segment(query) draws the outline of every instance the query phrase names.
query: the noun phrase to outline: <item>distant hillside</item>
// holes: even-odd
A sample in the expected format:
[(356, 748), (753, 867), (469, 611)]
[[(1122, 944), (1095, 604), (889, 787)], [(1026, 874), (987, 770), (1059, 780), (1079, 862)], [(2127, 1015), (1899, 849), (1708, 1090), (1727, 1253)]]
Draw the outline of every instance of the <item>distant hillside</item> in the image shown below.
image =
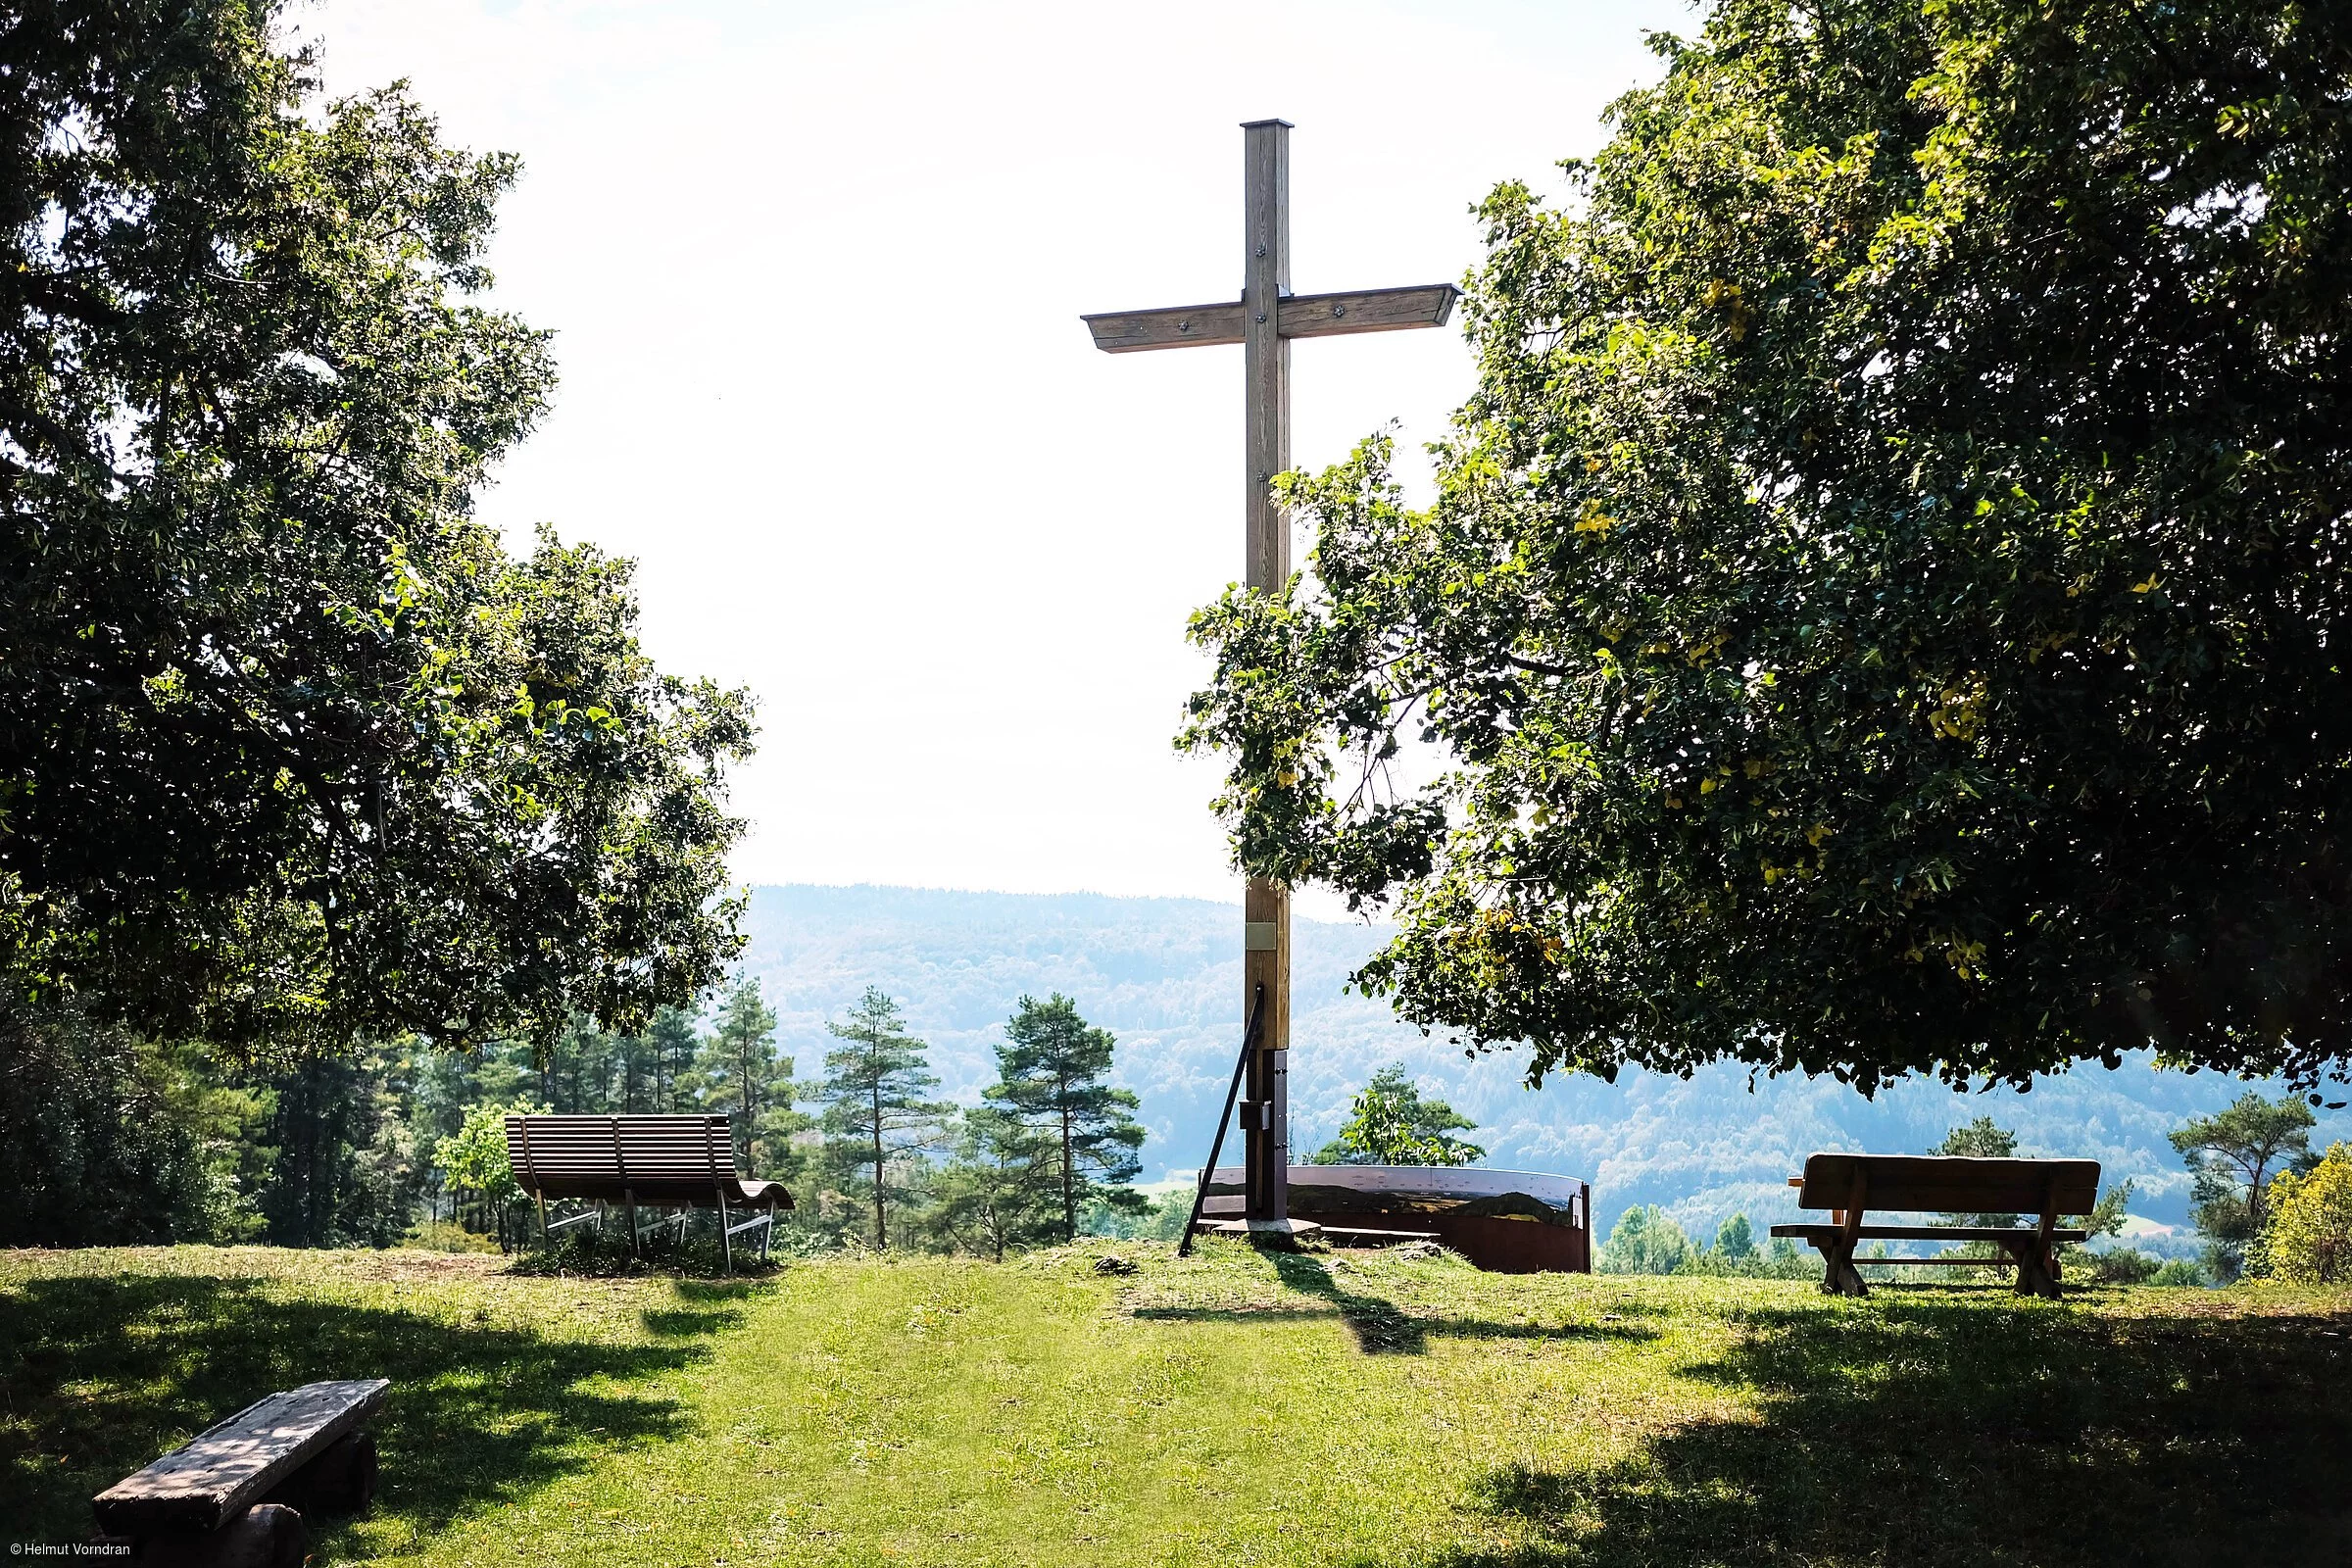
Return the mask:
[[(2235, 1079), (2157, 1071), (2143, 1060), (2063, 1074), (2023, 1095), (2007, 1091), (1960, 1096), (1934, 1084), (1906, 1084), (1870, 1101), (1831, 1080), (1758, 1080), (1751, 1093), (1744, 1071), (1712, 1068), (1687, 1080), (1629, 1072), (1616, 1084), (1557, 1077), (1535, 1093), (1522, 1086), (1522, 1058), (1506, 1054), (1475, 1060), (1395, 1019), (1384, 1003), (1343, 992), (1348, 972), (1378, 946), (1382, 933), (1368, 926), (1299, 921), (1295, 932), (1293, 1093), (1295, 1146), (1310, 1150), (1337, 1131), (1349, 1096), (1379, 1066), (1396, 1059), (1479, 1122), (1494, 1164), (1590, 1178), (1603, 1226), (1630, 1203), (1660, 1202), (1688, 1226), (1708, 1229), (1737, 1208), (1759, 1220), (1790, 1214), (1784, 1180), (1812, 1149), (1922, 1152), (1958, 1121), (1988, 1112), (2020, 1132), (2027, 1152), (2094, 1156), (2139, 1183), (2133, 1212), (2164, 1225), (2185, 1222), (2188, 1181), (2163, 1135), (2187, 1116), (2220, 1107), (2247, 1088)], [(1239, 907), (1203, 901), (996, 894), (869, 887), (770, 886), (754, 890), (746, 960), (783, 1018), (780, 1038), (806, 1077), (818, 1070), (828, 1039), (822, 1027), (870, 982), (899, 998), (950, 1095), (968, 1102), (993, 1075), (993, 1044), (1018, 997), (1061, 991), (1119, 1038), (1119, 1078), (1144, 1101), (1146, 1178), (1198, 1168), (1232, 1067), (1240, 1026)], [(2352, 1116), (2324, 1120), (2321, 1138), (2352, 1138)]]

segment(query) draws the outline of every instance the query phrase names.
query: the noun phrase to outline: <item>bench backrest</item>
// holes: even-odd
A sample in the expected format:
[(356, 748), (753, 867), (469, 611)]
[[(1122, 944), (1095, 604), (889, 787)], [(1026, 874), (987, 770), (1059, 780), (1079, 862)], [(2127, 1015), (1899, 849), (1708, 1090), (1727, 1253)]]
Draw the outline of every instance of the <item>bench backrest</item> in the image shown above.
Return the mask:
[(2085, 1214), (2094, 1207), (2101, 1167), (2097, 1160), (1895, 1155), (1816, 1152), (1807, 1157), (1797, 1203), (1805, 1209), (1864, 1209), (1874, 1211), (2001, 1212)]
[(737, 1180), (729, 1117), (720, 1114), (509, 1115), (504, 1123), (514, 1176), (524, 1189), (551, 1198), (612, 1196), (625, 1189), (650, 1200), (682, 1195), (708, 1197), (716, 1185)]

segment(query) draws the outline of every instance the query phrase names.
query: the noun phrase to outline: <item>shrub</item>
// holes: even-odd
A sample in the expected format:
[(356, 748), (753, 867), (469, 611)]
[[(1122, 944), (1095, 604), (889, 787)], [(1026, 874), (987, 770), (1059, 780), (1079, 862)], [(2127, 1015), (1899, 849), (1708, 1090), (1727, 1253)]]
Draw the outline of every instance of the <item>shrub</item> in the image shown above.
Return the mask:
[(2193, 1259), (2176, 1258), (2164, 1262), (2147, 1281), (2149, 1285), (2162, 1288), (2202, 1288), (2210, 1283), (2210, 1277), (2203, 1266)]
[(2096, 1283), (2133, 1285), (2146, 1283), (2158, 1274), (2164, 1265), (2161, 1260), (2135, 1249), (2119, 1248), (2086, 1253), (2081, 1259)]
[(2352, 1282), (2352, 1145), (2336, 1142), (2314, 1169), (2300, 1176), (2291, 1172), (2278, 1176), (2270, 1188), (2270, 1211), (2249, 1256), (2250, 1272), (2293, 1283), (2333, 1284)]
[(495, 1240), (467, 1230), (455, 1222), (428, 1218), (415, 1223), (399, 1244), (410, 1250), (452, 1253), (497, 1253), (501, 1250)]
[[(507, 1265), (507, 1272), (519, 1275), (612, 1278), (650, 1275), (678, 1275), (715, 1279), (728, 1272), (712, 1217), (700, 1210), (685, 1236), (666, 1226), (648, 1235), (633, 1250), (623, 1229), (574, 1228), (560, 1234), (550, 1245), (532, 1247)], [(775, 1272), (782, 1264), (774, 1257), (761, 1261), (756, 1238), (737, 1240), (733, 1248), (732, 1275), (757, 1276)]]

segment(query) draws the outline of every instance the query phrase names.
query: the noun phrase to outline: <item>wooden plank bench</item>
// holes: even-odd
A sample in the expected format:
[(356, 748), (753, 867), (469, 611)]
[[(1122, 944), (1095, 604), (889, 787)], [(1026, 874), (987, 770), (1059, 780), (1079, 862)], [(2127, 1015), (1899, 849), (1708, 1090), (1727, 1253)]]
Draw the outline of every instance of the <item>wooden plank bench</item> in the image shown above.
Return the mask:
[[(513, 1175), (537, 1204), (543, 1242), (568, 1226), (601, 1220), (606, 1204), (623, 1205), (633, 1250), (662, 1224), (675, 1223), (681, 1232), (695, 1207), (716, 1206), (724, 1265), (731, 1273), (733, 1237), (759, 1229), (761, 1261), (767, 1257), (775, 1214), (795, 1207), (791, 1194), (778, 1183), (743, 1177), (736, 1172), (729, 1117), (719, 1114), (514, 1115), (504, 1118)], [(550, 1199), (593, 1201), (598, 1207), (551, 1224), (547, 1205)], [(677, 1208), (675, 1216), (640, 1226), (638, 1205)], [(751, 1216), (739, 1222), (731, 1220), (733, 1211)]]
[[(2056, 1297), (2059, 1293), (2058, 1245), (2087, 1241), (2088, 1232), (2057, 1227), (2062, 1214), (2088, 1213), (2095, 1205), (2100, 1167), (2096, 1160), (1815, 1153), (1808, 1156), (1802, 1176), (1790, 1179), (1801, 1208), (1831, 1210), (1831, 1224), (1774, 1224), (1769, 1234), (1805, 1241), (1825, 1255), (1824, 1291), (1859, 1298), (1869, 1293), (1854, 1260), (1858, 1241), (1994, 1242), (2008, 1256), (1995, 1259), (1951, 1256), (1870, 1258), (1869, 1262), (1901, 1265), (2016, 1266), (2018, 1294)], [(1868, 1210), (2034, 1214), (2038, 1222), (2029, 1227), (1864, 1223)]]
[(375, 1472), (373, 1442), (361, 1425), (380, 1408), (390, 1383), (380, 1379), (318, 1382), (269, 1395), (93, 1497), (94, 1518), (103, 1536), (130, 1542), (139, 1560), (216, 1563), (301, 1564), (307, 1547), (302, 1509), (355, 1511), (372, 1499)]

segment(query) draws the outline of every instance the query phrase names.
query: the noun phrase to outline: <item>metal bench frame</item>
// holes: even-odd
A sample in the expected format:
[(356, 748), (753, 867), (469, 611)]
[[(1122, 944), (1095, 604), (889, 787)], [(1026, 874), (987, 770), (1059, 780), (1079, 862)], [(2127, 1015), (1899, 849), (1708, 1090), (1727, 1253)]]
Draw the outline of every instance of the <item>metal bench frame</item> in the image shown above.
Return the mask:
[[(793, 1207), (792, 1196), (774, 1183), (750, 1183), (767, 1189), (763, 1202), (747, 1202), (746, 1179), (736, 1174), (729, 1118), (723, 1114), (567, 1116), (508, 1115), (507, 1137), (515, 1178), (535, 1199), (543, 1244), (564, 1228), (593, 1222), (600, 1231), (614, 1195), (623, 1207), (633, 1252), (641, 1252), (644, 1239), (674, 1223), (682, 1240), (693, 1210), (704, 1205), (705, 1193), (717, 1214), (724, 1267), (731, 1273), (733, 1239), (750, 1231), (760, 1231), (760, 1260), (768, 1259), (776, 1212)], [(593, 1203), (595, 1207), (559, 1219), (549, 1219), (549, 1185), (604, 1190), (558, 1195)], [(531, 1140), (536, 1126), (543, 1141), (558, 1130), (564, 1134), (562, 1172), (543, 1172)], [(582, 1165), (582, 1133), (600, 1123), (609, 1129), (611, 1159)], [(649, 1208), (677, 1210), (641, 1224), (640, 1202)], [(641, 1168), (633, 1175), (629, 1167), (629, 1144), (638, 1143)], [(737, 1194), (736, 1211), (751, 1216), (736, 1223), (730, 1214), (729, 1188)], [(650, 1172), (643, 1160), (649, 1153), (660, 1163)]]

